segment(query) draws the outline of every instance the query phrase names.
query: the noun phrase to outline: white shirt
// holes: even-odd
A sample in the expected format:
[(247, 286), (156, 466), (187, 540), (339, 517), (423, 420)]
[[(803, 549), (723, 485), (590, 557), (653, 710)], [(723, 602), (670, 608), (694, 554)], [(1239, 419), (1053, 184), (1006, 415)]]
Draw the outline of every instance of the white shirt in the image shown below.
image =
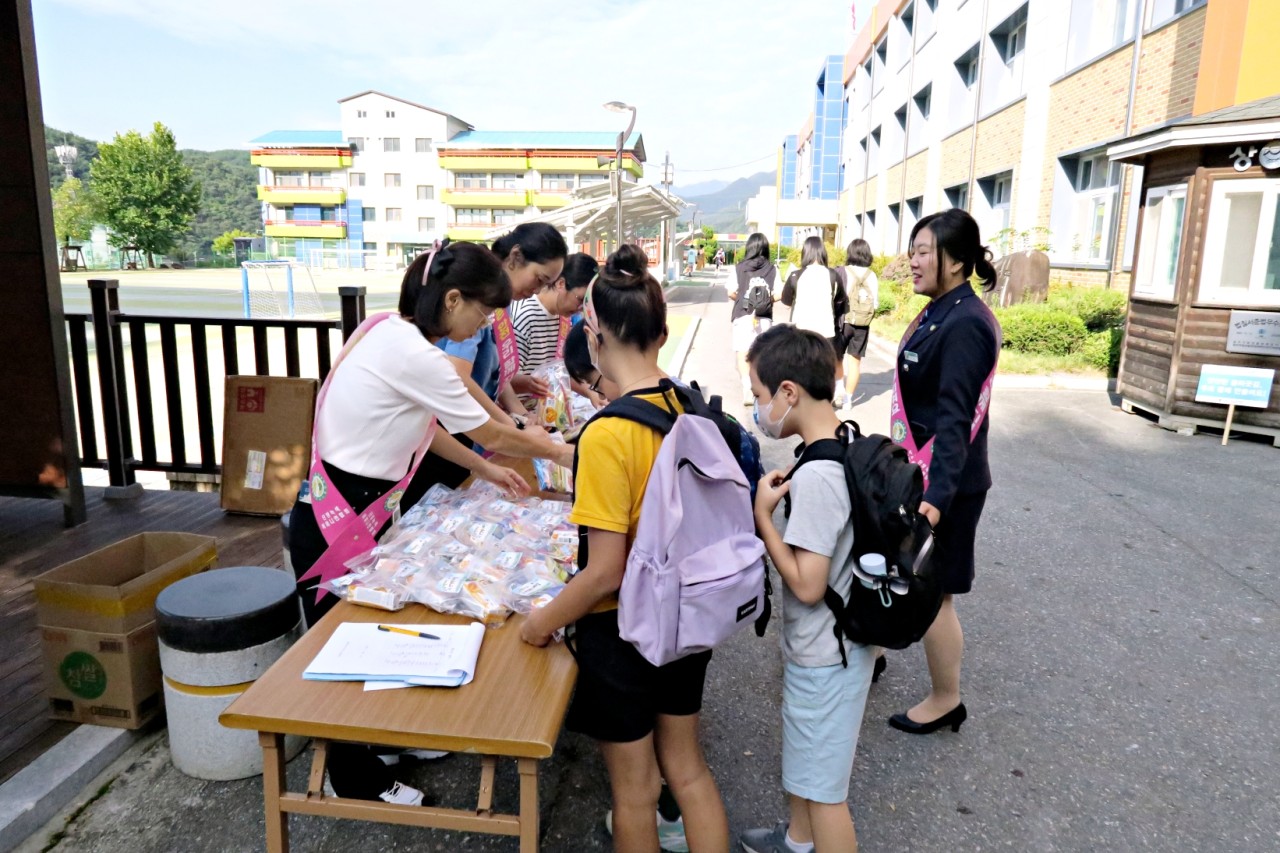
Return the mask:
[(453, 433), (475, 430), (489, 420), (489, 415), (471, 396), (446, 354), (427, 340), (412, 322), (394, 316), (374, 326), (333, 371), (326, 397), (319, 414), (319, 454), (324, 461), (356, 475), (397, 481), (408, 472), (413, 456), (425, 436), (432, 414), (438, 418), (441, 428)]
[(814, 263), (800, 272), (796, 284), (796, 291), (791, 319), (791, 323), (799, 328), (815, 332), (828, 339), (834, 335), (833, 294), (833, 287), (829, 268)]
[(539, 297), (536, 295), (514, 303), (510, 309), (513, 326), (517, 337), (521, 373), (531, 374), (538, 368), (555, 359), (559, 341), (561, 318), (547, 310)]

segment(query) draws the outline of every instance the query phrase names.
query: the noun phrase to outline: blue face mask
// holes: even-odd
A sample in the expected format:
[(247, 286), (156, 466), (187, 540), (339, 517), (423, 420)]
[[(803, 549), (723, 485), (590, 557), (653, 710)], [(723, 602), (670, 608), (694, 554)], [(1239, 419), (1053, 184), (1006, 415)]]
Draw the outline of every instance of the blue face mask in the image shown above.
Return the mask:
[(793, 406), (788, 406), (787, 410), (781, 418), (774, 420), (772, 416), (773, 412), (773, 398), (768, 405), (768, 414), (763, 414), (757, 399), (753, 404), (753, 416), (756, 424), (764, 435), (770, 438), (777, 439), (781, 438), (782, 425)]

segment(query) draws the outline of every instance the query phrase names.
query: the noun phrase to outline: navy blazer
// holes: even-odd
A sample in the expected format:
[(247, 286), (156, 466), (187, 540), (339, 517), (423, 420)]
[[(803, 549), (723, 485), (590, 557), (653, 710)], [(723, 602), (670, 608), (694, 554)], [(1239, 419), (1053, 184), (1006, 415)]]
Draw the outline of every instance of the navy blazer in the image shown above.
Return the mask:
[(928, 315), (897, 355), (897, 368), (903, 406), (918, 448), (932, 437), (936, 438), (930, 470), (930, 484), (923, 497), (945, 516), (955, 495), (981, 493), (992, 487), (988, 458), (989, 416), (970, 443), (971, 423), (983, 383), (996, 365), (1002, 336), (995, 317), (967, 282), (930, 304)]

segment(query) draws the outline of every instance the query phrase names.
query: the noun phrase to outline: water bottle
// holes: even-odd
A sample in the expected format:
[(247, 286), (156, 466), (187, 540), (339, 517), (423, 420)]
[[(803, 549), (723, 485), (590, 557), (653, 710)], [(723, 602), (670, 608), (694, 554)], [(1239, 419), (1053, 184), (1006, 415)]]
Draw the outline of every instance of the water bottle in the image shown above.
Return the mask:
[(882, 555), (872, 553), (863, 555), (858, 560), (861, 573), (872, 579), (858, 578), (866, 589), (875, 589), (878, 585), (875, 579), (887, 576), (886, 560)]

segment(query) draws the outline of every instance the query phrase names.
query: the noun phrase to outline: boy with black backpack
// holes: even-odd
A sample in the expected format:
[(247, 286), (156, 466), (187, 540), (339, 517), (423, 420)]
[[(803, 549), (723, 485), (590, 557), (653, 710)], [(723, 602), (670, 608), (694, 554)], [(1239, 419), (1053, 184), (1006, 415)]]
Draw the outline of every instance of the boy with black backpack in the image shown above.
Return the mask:
[[(755, 502), (755, 518), (760, 535), (783, 582), (782, 604), (783, 690), (783, 786), (789, 797), (790, 818), (771, 829), (749, 829), (740, 837), (742, 848), (750, 853), (832, 853), (856, 850), (856, 837), (847, 799), (855, 749), (874, 666), (874, 648), (849, 641), (836, 631), (835, 616), (823, 599), (829, 589), (846, 590), (853, 581), (854, 532), (851, 517), (851, 499), (842, 462), (819, 458), (796, 468), (793, 476), (776, 469), (761, 479)], [(758, 426), (765, 435), (775, 439), (800, 436), (807, 445), (837, 437), (843, 426), (830, 405), (836, 376), (835, 352), (824, 336), (783, 324), (758, 336), (747, 354)], [(788, 522), (781, 533), (773, 522), (774, 509), (786, 498)]]

